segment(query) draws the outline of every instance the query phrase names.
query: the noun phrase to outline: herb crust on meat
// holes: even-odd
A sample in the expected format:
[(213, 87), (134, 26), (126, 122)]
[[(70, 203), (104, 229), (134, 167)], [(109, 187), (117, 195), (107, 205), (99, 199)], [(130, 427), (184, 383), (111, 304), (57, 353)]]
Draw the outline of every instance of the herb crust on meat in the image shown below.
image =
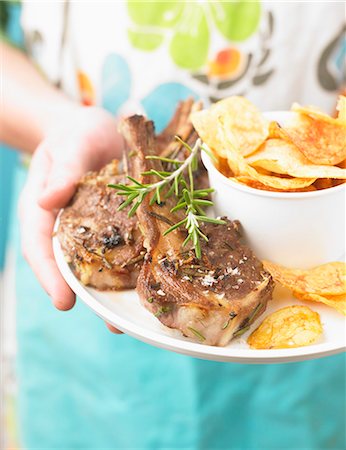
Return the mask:
[[(156, 203), (150, 204), (150, 195), (147, 195), (137, 210), (137, 214), (141, 229), (145, 237), (144, 242), (147, 253), (141, 269), (136, 289), (144, 306), (148, 309), (165, 325), (181, 330), (184, 335), (210, 345), (225, 345), (233, 338), (243, 333), (255, 319), (265, 310), (267, 302), (271, 299), (273, 287), (272, 278), (249, 248), (241, 242), (238, 222), (232, 222), (226, 219), (224, 225), (204, 224), (202, 232), (208, 237), (208, 242), (202, 242), (202, 255), (200, 259), (196, 258), (191, 246), (182, 247), (186, 236), (186, 229), (179, 228), (164, 236), (171, 223), (178, 223), (181, 219), (181, 211), (171, 212), (174, 203), (170, 197), (160, 205)], [(162, 170), (161, 161), (146, 159), (155, 153), (155, 140), (153, 123), (140, 116), (133, 116), (122, 121), (121, 130), (125, 138), (128, 149), (135, 149), (137, 157), (132, 162), (132, 172), (137, 180), (144, 184), (153, 182), (153, 177), (145, 174), (151, 169), (158, 171)]]

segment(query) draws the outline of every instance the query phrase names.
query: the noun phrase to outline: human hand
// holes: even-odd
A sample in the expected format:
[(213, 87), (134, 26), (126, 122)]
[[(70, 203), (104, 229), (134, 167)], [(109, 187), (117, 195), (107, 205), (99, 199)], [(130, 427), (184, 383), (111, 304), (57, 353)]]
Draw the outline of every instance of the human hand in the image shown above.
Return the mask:
[[(32, 159), (26, 184), (22, 192), (19, 204), (19, 212), (23, 253), (42, 286), (51, 298), (55, 307), (61, 310), (67, 310), (73, 307), (75, 300), (75, 295), (64, 280), (56, 265), (52, 248), (52, 238), (53, 228), (58, 210), (66, 205), (74, 193), (79, 180), (88, 170), (98, 170), (112, 159), (121, 157), (122, 141), (116, 129), (116, 120), (109, 114), (101, 108), (73, 106), (66, 113), (57, 126), (46, 131), (45, 137), (35, 152)], [(108, 326), (114, 332), (119, 332), (114, 327)]]

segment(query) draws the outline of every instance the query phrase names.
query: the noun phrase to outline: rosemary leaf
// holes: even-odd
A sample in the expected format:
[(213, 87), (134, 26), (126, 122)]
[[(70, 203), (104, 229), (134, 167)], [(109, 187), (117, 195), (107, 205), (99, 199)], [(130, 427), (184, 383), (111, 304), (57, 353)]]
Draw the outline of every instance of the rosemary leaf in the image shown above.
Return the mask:
[(162, 157), (154, 155), (149, 155), (151, 156), (146, 156), (146, 159), (151, 160), (159, 160), (163, 162), (178, 164), (180, 165), (184, 163), (184, 161), (176, 160), (177, 159), (172, 159), (164, 157)]
[(211, 218), (206, 216), (197, 216), (197, 220), (204, 221), (202, 222), (207, 222), (220, 225), (224, 225), (226, 222), (224, 220)]
[(174, 191), (177, 198), (179, 195), (179, 179), (177, 176), (174, 180)]
[(163, 236), (165, 236), (174, 230), (178, 228), (182, 225), (187, 222), (187, 220), (189, 219), (185, 218), (184, 219), (177, 223), (172, 226), (163, 233)]
[(107, 186), (111, 188), (115, 188), (114, 189), (123, 191), (127, 191), (131, 192), (132, 190), (129, 186), (122, 184), (108, 184)]
[(170, 212), (173, 213), (179, 210), (184, 209), (187, 205), (185, 201), (183, 202), (182, 202), (177, 205), (173, 208), (172, 208)]
[(206, 340), (206, 339), (200, 332), (193, 328), (192, 327), (188, 327), (189, 330), (197, 337), (202, 341)]
[(211, 206), (213, 206), (213, 202), (208, 200), (195, 199), (194, 197), (194, 203), (198, 205)]
[(138, 186), (142, 188), (142, 187), (146, 187), (141, 183), (137, 181), (137, 180), (132, 177), (128, 175), (127, 178)]
[(151, 171), (143, 172), (142, 175), (154, 175), (158, 176), (161, 180), (165, 180), (171, 173), (162, 171), (158, 171), (154, 169), (149, 170)]
[(128, 214), (130, 218), (131, 217), (134, 215), (141, 203), (142, 202), (138, 200), (132, 207), (129, 212)]
[(161, 204), (160, 189), (160, 187), (157, 187), (156, 190), (157, 203), (160, 204)]
[(194, 193), (195, 194), (206, 193), (206, 194), (214, 192), (214, 189), (212, 188), (206, 188), (204, 189), (195, 190)]
[(157, 192), (155, 191), (149, 203), (150, 207), (151, 206), (157, 201)]
[(170, 197), (174, 194), (174, 189), (175, 187), (173, 183), (169, 190), (165, 193), (164, 198), (165, 199), (166, 199)]
[(126, 201), (125, 201), (119, 206), (117, 210), (120, 211), (122, 210), (131, 204), (137, 196), (137, 194), (135, 195), (132, 194), (130, 195), (129, 196)]
[(219, 219), (208, 218), (203, 208), (214, 205), (211, 200), (204, 198), (214, 191), (212, 188), (198, 189), (194, 190), (194, 174), (198, 169), (198, 153), (202, 150), (208, 152), (201, 145), (199, 138), (192, 148), (178, 136), (175, 138), (188, 150), (189, 154), (185, 161), (153, 155), (145, 157), (149, 160), (157, 160), (165, 163), (170, 169), (162, 170), (157, 170), (152, 168), (141, 175), (156, 176), (160, 180), (151, 184), (144, 184), (129, 176), (128, 179), (133, 183), (132, 185), (116, 184), (111, 184), (108, 186), (117, 190), (117, 195), (123, 195), (126, 199), (117, 210), (121, 210), (132, 204), (128, 213), (129, 217), (134, 215), (146, 196), (150, 193), (151, 197), (149, 204), (153, 205), (156, 203), (161, 204), (162, 197), (165, 199), (171, 197), (175, 198), (175, 205), (171, 209), (171, 213), (183, 210), (185, 210), (185, 218), (176, 223), (171, 225), (163, 234), (164, 236), (184, 225), (187, 235), (182, 245), (185, 246), (191, 241), (197, 258), (201, 259), (201, 239), (208, 241), (208, 237), (201, 231), (200, 227), (203, 222), (208, 222), (216, 224), (224, 224), (225, 222)]
[(207, 242), (209, 241), (208, 237), (202, 232), (197, 228), (197, 230), (196, 230), (199, 236), (201, 237)]

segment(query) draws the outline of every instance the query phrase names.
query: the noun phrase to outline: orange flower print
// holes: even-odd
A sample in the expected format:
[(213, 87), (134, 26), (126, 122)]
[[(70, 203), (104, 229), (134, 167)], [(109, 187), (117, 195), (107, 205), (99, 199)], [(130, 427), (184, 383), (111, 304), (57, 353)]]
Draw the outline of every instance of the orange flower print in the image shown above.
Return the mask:
[(234, 47), (229, 47), (218, 52), (213, 60), (208, 62), (208, 77), (216, 77), (220, 79), (232, 79), (238, 76), (244, 66), (245, 60), (246, 59), (242, 53), (238, 49)]
[(85, 73), (81, 71), (77, 71), (77, 80), (82, 104), (86, 106), (90, 106), (95, 104), (95, 91), (93, 86), (89, 78)]

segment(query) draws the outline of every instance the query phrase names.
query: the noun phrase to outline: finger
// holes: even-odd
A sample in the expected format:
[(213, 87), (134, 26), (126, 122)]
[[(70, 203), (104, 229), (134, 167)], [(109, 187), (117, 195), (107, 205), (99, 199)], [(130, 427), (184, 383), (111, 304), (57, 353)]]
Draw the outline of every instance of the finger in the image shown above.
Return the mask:
[(65, 207), (75, 192), (79, 180), (86, 171), (83, 165), (74, 165), (64, 164), (61, 162), (56, 162), (52, 168), (49, 175), (49, 179), (39, 197), (39, 205), (46, 210), (59, 209)]
[(56, 307), (63, 310), (70, 309), (74, 304), (75, 300), (75, 296), (62, 277), (56, 265), (53, 253), (52, 244), (51, 240), (55, 218), (54, 214), (43, 210), (38, 206), (37, 201), (38, 196), (46, 182), (46, 176), (49, 171), (51, 162), (49, 157), (43, 147), (37, 149), (31, 163), (27, 181), (21, 196), (19, 204), (19, 210), (21, 230), (21, 236), (23, 253), (29, 263), (42, 286), (51, 297)]
[(46, 150), (44, 145), (38, 147), (33, 156), (31, 160), (27, 178), (25, 186), (25, 190), (26, 196), (30, 195), (32, 197), (38, 197), (46, 185), (47, 177), (51, 169), (51, 165), (52, 163), (49, 154)]
[(69, 310), (75, 305), (75, 295), (63, 278), (56, 264), (52, 247), (52, 231), (54, 224), (55, 218), (53, 214), (43, 210), (37, 206), (30, 209), (30, 219), (22, 222), (22, 240), (23, 252), (28, 262), (40, 283), (52, 300), (55, 307), (60, 310)]
[(53, 214), (36, 207), (36, 211), (31, 208), (30, 220), (24, 221), (22, 229), (23, 250), (26, 258), (40, 283), (52, 300), (56, 308), (64, 311), (72, 308), (75, 302), (75, 295), (65, 281), (56, 265), (53, 253), (52, 244), (52, 231), (55, 219)]
[(110, 331), (115, 334), (123, 334), (123, 332), (114, 327), (110, 324), (106, 322), (105, 323), (106, 325), (109, 330)]

